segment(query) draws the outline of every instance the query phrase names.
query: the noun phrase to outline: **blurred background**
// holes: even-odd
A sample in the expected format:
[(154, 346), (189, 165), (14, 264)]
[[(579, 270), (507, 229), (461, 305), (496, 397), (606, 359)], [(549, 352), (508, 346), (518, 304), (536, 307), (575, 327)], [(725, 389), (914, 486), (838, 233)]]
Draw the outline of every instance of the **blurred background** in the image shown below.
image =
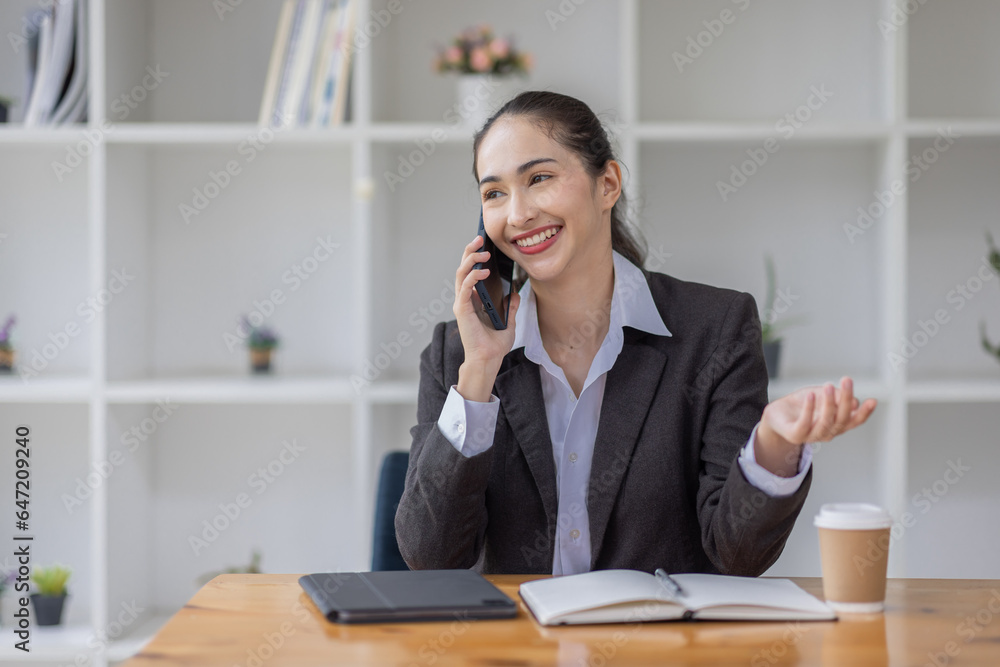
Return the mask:
[[(419, 358), (435, 322), (450, 319), (455, 265), (478, 217), (478, 192), (472, 176), (471, 135), (489, 112), (520, 89), (550, 89), (583, 99), (607, 125), (625, 168), (632, 221), (649, 243), (648, 269), (753, 294), (773, 345), (771, 397), (851, 374), (859, 396), (880, 399), (867, 425), (818, 448), (810, 497), (772, 575), (819, 575), (820, 567), (813, 516), (824, 501), (872, 501), (895, 516), (889, 576), (1000, 578), (996, 521), (1000, 382), (1000, 279), (990, 235), (1000, 237), (1000, 3), (983, 0), (932, 3), (850, 0), (835, 3), (665, 0), (512, 2), (377, 0), (59, 0), (7, 0), (1, 5), (0, 138), (0, 368), (0, 434), (7, 442), (0, 497), (15, 501), (15, 429), (30, 427), (30, 521), (26, 532), (5, 520), (0, 539), (32, 534), (32, 566), (62, 563), (72, 568), (62, 624), (36, 634), (37, 663), (115, 664), (135, 652), (212, 574), (231, 568), (295, 573), (370, 569), (376, 478), (383, 454), (410, 448)], [(0, 594), (0, 626), (10, 627), (13, 593)], [(0, 659), (18, 660), (6, 642)]]

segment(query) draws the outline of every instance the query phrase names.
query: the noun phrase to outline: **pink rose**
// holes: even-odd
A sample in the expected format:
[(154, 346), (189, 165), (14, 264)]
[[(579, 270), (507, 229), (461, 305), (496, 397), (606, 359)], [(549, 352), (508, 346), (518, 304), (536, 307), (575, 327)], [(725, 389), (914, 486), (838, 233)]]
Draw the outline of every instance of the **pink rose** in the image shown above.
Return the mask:
[(462, 50), (457, 46), (451, 46), (446, 50), (445, 55), (445, 59), (448, 63), (453, 64), (460, 64), (462, 57)]
[(505, 39), (497, 38), (490, 43), (490, 51), (498, 58), (505, 58), (509, 53), (509, 44)]
[(482, 47), (477, 47), (470, 53), (470, 65), (473, 70), (479, 72), (486, 72), (492, 69), (492, 60), (485, 49)]

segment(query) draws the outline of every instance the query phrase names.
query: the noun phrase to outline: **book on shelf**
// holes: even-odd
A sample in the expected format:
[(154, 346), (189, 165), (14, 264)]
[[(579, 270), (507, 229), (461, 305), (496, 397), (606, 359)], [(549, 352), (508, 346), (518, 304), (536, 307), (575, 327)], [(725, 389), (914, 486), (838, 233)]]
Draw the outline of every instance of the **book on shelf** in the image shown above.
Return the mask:
[(267, 73), (258, 121), (260, 125), (277, 128), (300, 127), (322, 128), (342, 123), (347, 119), (351, 63), (351, 35), (354, 28), (356, 0), (285, 0), (280, 13)]
[(86, 119), (87, 110), (88, 42), (88, 0), (61, 0), (44, 9), (31, 10), (26, 17), (27, 24), (37, 26), (37, 33), (27, 39), (27, 61), (25, 106), (23, 122), (26, 127), (33, 127), (78, 122)]
[(635, 570), (615, 569), (594, 571), (526, 582), (519, 587), (519, 594), (541, 625), (641, 622), (665, 620), (756, 620), (779, 621), (804, 620), (831, 620), (837, 617), (831, 608), (787, 579), (768, 579), (699, 573), (668, 575), (659, 572), (655, 575)]

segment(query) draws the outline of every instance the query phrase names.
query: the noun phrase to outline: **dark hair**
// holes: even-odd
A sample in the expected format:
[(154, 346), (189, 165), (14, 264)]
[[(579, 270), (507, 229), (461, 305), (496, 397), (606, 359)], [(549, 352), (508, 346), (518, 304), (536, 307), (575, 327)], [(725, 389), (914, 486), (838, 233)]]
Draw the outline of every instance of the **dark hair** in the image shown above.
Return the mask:
[[(603, 172), (610, 160), (617, 161), (606, 131), (595, 114), (584, 102), (567, 95), (546, 91), (525, 91), (510, 99), (492, 115), (474, 136), (473, 151), (473, 174), (478, 184), (479, 177), (476, 162), (481, 142), (496, 121), (504, 116), (525, 117), (539, 124), (548, 136), (579, 157), (590, 175), (595, 178)], [(611, 234), (612, 248), (644, 270), (647, 246), (638, 231), (631, 228), (626, 221), (627, 202), (624, 187), (611, 212)], [(515, 281), (517, 290), (523, 285), (525, 277), (519, 266)]]

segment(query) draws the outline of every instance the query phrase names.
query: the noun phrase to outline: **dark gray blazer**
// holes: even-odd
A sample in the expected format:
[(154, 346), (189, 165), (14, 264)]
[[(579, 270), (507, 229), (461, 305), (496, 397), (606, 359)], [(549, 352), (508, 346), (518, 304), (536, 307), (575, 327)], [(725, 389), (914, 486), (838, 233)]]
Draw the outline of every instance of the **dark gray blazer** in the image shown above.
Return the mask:
[[(812, 478), (811, 468), (795, 495), (773, 499), (747, 481), (736, 460), (767, 403), (767, 379), (757, 307), (751, 294), (680, 280), (664, 274), (648, 273), (648, 283), (656, 306), (672, 336), (657, 336), (626, 326), (623, 349), (607, 376), (594, 452), (587, 502), (591, 540), (591, 569), (628, 568), (651, 572), (661, 566), (669, 572), (705, 572), (756, 576), (764, 572), (779, 556), (806, 497)], [(467, 459), (444, 438), (436, 423), (465, 355), (455, 320), (435, 326), (431, 343), (422, 353), (417, 414), (404, 492), (394, 521), (401, 554), (412, 569), (471, 568), (483, 573), (551, 573), (558, 506), (554, 460), (539, 376), (539, 366), (525, 358), (522, 346), (506, 354), (494, 386), (500, 405), (492, 448)]]

